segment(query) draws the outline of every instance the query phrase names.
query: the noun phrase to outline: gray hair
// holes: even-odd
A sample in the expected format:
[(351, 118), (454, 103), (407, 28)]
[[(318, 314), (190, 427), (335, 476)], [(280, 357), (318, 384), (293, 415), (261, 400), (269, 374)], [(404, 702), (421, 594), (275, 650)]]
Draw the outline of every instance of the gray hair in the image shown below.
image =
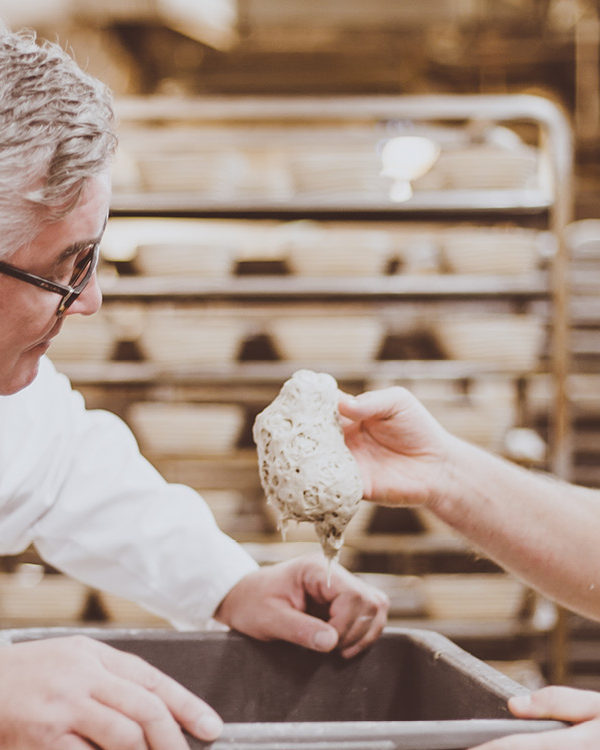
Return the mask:
[(38, 43), (34, 31), (10, 32), (0, 26), (0, 257), (6, 256), (33, 240), (46, 223), (59, 220), (75, 208), (87, 180), (107, 169), (116, 148), (113, 110), (110, 92), (104, 84), (81, 70), (71, 57), (59, 46), (48, 42)]

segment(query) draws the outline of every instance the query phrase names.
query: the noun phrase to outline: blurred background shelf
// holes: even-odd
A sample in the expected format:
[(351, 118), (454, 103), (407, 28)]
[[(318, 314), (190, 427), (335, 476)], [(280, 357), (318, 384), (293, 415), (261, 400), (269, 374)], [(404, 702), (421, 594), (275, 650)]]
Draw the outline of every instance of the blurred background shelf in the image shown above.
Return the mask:
[[(94, 407), (111, 408), (126, 418), (135, 404), (241, 406), (244, 416), (234, 443), (221, 455), (150, 450), (150, 459), (174, 481), (187, 481), (204, 493), (219, 522), (265, 564), (305, 549), (311, 534), (297, 529), (295, 540), (282, 544), (261, 495), (249, 431), (254, 415), (273, 398), (283, 381), (298, 367), (327, 370), (350, 392), (398, 384), (410, 387), (446, 424), (528, 466), (600, 487), (597, 440), (600, 435), (598, 252), (578, 228), (565, 230), (570, 220), (596, 218), (600, 202), (598, 11), (595, 3), (576, 0), (373, 2), (242, 0), (190, 5), (184, 21), (172, 3), (149, 0), (98, 3), (64, 1), (57, 16), (45, 3), (34, 12), (14, 4), (15, 20), (67, 41), (78, 58), (116, 90), (121, 142), (110, 221), (103, 248), (104, 315), (85, 330), (64, 330), (52, 356)], [(493, 564), (412, 508), (365, 517), (345, 548), (346, 565), (366, 575), (387, 575), (415, 603), (415, 581), (429, 574), (499, 575)], [(577, 656), (556, 649), (556, 621), (533, 606), (526, 613), (482, 620), (437, 618), (409, 605), (401, 618), (442, 630), (474, 652), (527, 671), (533, 662), (548, 677), (557, 675), (557, 662), (591, 679), (595, 630), (573, 621), (572, 639), (587, 639)], [(316, 321), (353, 314), (368, 317), (379, 340), (363, 358), (340, 362), (340, 356), (296, 356), (279, 346), (272, 320), (311, 311)], [(476, 319), (532, 316), (544, 340), (526, 348), (518, 366), (480, 346), (473, 357), (457, 352), (453, 335), (439, 323), (466, 315)], [(441, 143), (443, 157), (416, 185), (411, 201), (390, 201), (390, 180), (379, 175), (381, 146), (393, 136), (420, 132)], [(160, 318), (166, 303), (176, 311), (197, 309), (206, 320), (221, 321), (222, 342), (203, 358), (180, 342), (174, 349), (160, 348)], [(145, 621), (142, 614), (104, 606), (95, 591), (85, 617), (108, 623)], [(511, 334), (489, 333), (496, 354)], [(545, 100), (512, 94), (542, 94)]]
[(187, 276), (128, 277), (108, 278), (103, 282), (103, 294), (106, 301), (122, 300), (190, 300), (201, 301), (219, 299), (239, 301), (273, 299), (314, 299), (342, 300), (349, 298), (358, 301), (362, 299), (384, 300), (388, 299), (453, 298), (494, 298), (531, 299), (548, 297), (550, 287), (547, 274), (539, 272), (530, 274), (524, 278), (458, 274), (415, 276), (401, 275), (359, 278), (305, 278), (280, 274), (267, 278), (256, 275), (219, 279), (191, 278)]
[(405, 215), (410, 216), (426, 213), (437, 215), (447, 213), (463, 214), (529, 215), (545, 214), (551, 207), (551, 203), (542, 191), (526, 190), (491, 190), (484, 194), (480, 191), (459, 191), (453, 190), (441, 199), (434, 193), (423, 192), (409, 203), (392, 205), (388, 201), (364, 198), (357, 199), (329, 196), (325, 199), (305, 198), (296, 198), (292, 207), (286, 200), (267, 202), (236, 196), (235, 203), (216, 199), (206, 199), (183, 192), (153, 193), (119, 192), (114, 196), (111, 207), (115, 214), (124, 216), (181, 215), (198, 217), (247, 215), (276, 216), (283, 214), (288, 217), (295, 214), (315, 216), (346, 215), (350, 218), (372, 214), (392, 218)]
[[(54, 359), (84, 393), (89, 405), (112, 408), (130, 423), (146, 455), (167, 479), (192, 485), (205, 496), (222, 527), (242, 543), (260, 564), (266, 565), (318, 547), (313, 529), (301, 524), (282, 542), (259, 485), (251, 428), (255, 415), (277, 394), (282, 382), (301, 366), (329, 372), (350, 392), (397, 384), (409, 386), (451, 431), (529, 466), (548, 470), (565, 461), (562, 331), (564, 230), (569, 211), (569, 138), (560, 112), (536, 97), (431, 97), (307, 99), (130, 99), (119, 102), (124, 160), (117, 167), (113, 211), (103, 245), (103, 286), (106, 320), (114, 335), (112, 353), (93, 363), (55, 351)], [(420, 607), (402, 615), (455, 636), (487, 658), (539, 659), (549, 674), (561, 664), (564, 653), (539, 654), (548, 645), (556, 620), (533, 625), (531, 610), (492, 610), (503, 603), (494, 583), (518, 589), (524, 601), (532, 595), (450, 530), (416, 509), (380, 510), (366, 504), (347, 537), (341, 560), (350, 570), (399, 581), (408, 576), (420, 581)], [(379, 151), (386, 138), (419, 131), (440, 139), (448, 161), (415, 184), (414, 198), (400, 205), (389, 201), (389, 182), (379, 176)], [(207, 405), (236, 412), (235, 422), (218, 451), (201, 443), (214, 429), (201, 413)], [(463, 601), (472, 586), (482, 608), (474, 620), (443, 609), (443, 602)], [(177, 151), (198, 150), (184, 166)], [(527, 123), (526, 141), (511, 126)], [(476, 588), (481, 576), (492, 576), (486, 589)], [(522, 165), (509, 163), (513, 151), (522, 154)], [(440, 576), (437, 590), (421, 587)], [(510, 164), (503, 175), (498, 155)], [(448, 600), (444, 585), (456, 587)]]
[[(342, 383), (355, 382), (365, 383), (383, 381), (393, 378), (400, 380), (469, 380), (490, 375), (499, 375), (511, 379), (532, 375), (531, 371), (508, 367), (492, 362), (477, 362), (450, 360), (386, 360), (366, 363), (352, 367), (334, 362), (280, 361), (259, 362), (255, 361), (234, 362), (217, 366), (206, 366), (160, 365), (152, 362), (138, 361), (105, 361), (100, 364), (79, 361), (61, 362), (61, 369), (78, 385), (109, 385), (131, 384), (150, 385), (171, 384), (207, 386), (215, 389), (238, 384), (276, 386), (278, 391), (283, 380), (301, 367), (324, 367)], [(545, 388), (545, 402), (547, 406), (551, 389)]]

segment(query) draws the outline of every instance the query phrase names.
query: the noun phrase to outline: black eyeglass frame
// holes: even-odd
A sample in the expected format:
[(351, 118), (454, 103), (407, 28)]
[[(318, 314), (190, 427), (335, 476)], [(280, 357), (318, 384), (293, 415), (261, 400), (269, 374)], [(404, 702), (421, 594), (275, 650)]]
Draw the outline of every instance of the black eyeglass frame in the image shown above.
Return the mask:
[(75, 285), (64, 285), (23, 270), (6, 262), (0, 260), (0, 273), (7, 275), (54, 293), (61, 295), (62, 299), (58, 306), (56, 313), (57, 317), (61, 317), (67, 308), (72, 305), (88, 284), (96, 270), (99, 258), (100, 240), (91, 244), (89, 252), (78, 262), (71, 280), (76, 281), (83, 268), (88, 267), (82, 279)]

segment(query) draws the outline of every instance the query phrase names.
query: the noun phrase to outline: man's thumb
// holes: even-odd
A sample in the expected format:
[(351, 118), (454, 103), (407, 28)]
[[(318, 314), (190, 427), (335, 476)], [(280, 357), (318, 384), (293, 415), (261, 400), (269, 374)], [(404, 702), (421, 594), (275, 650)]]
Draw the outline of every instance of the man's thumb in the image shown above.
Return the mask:
[(318, 630), (315, 631), (312, 638), (312, 648), (317, 651), (328, 652), (334, 649), (338, 642), (339, 638), (337, 631), (330, 626), (325, 629), (321, 623)]
[(272, 634), (276, 637), (292, 642), (309, 649), (322, 652), (332, 651), (338, 643), (339, 635), (335, 628), (320, 619), (299, 611), (287, 608), (279, 613), (277, 628), (278, 633)]

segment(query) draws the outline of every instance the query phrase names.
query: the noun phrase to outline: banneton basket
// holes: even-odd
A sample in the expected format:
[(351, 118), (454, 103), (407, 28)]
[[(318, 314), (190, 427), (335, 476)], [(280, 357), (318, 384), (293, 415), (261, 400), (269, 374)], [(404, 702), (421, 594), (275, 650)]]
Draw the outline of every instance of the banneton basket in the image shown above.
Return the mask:
[(103, 257), (113, 260), (134, 260), (137, 268), (143, 275), (164, 276), (193, 274), (206, 278), (217, 278), (226, 277), (232, 269), (235, 258), (235, 250), (229, 233), (222, 232), (207, 222), (189, 218), (168, 218), (158, 217), (134, 218), (116, 217), (108, 222), (102, 244)]
[(309, 224), (302, 226), (297, 226), (287, 234), (287, 260), (290, 268), (295, 274), (305, 276), (376, 276), (384, 273), (393, 249), (393, 240), (391, 234), (383, 230), (369, 230), (353, 228), (320, 228)]
[(153, 241), (137, 245), (136, 265), (142, 275), (159, 276), (179, 276), (186, 275), (197, 276), (203, 279), (216, 278), (225, 278), (231, 274), (235, 256), (233, 247), (227, 247), (190, 242), (175, 242), (163, 242)]
[(116, 333), (109, 317), (102, 310), (92, 315), (70, 315), (65, 317), (60, 333), (53, 339), (48, 353), (51, 359), (58, 362), (63, 361), (91, 361), (98, 362), (110, 359), (116, 344)]
[(452, 189), (462, 190), (519, 189), (534, 188), (539, 185), (537, 154), (535, 150), (523, 145), (511, 149), (503, 148), (494, 145), (482, 144), (442, 152), (438, 160), (428, 173), (414, 182), (414, 191), (421, 190)]
[(519, 229), (500, 230), (489, 228), (474, 228), (449, 230), (440, 236), (441, 255), (449, 272), (468, 274), (513, 275), (529, 273), (537, 268), (541, 260), (543, 239), (540, 233), (533, 230)]
[(282, 642), (262, 642), (229, 632), (176, 632), (163, 630), (49, 629), (0, 631), (4, 643), (79, 633), (84, 633), (144, 658), (186, 686), (216, 709), (226, 722), (221, 737), (210, 745), (185, 735), (191, 749), (240, 750), (463, 750), (509, 734), (545, 731), (564, 727), (561, 722), (511, 719), (505, 703), (510, 696), (529, 691), (434, 632), (389, 627), (367, 651), (351, 659), (313, 652)]
[(380, 159), (373, 144), (354, 144), (350, 149), (347, 144), (338, 147), (330, 143), (326, 149), (317, 150), (314, 145), (303, 152), (290, 155), (289, 166), (292, 177), (295, 195), (316, 197), (334, 194), (342, 197), (355, 198), (365, 194), (379, 196), (381, 200), (387, 200), (389, 189), (389, 181), (382, 177)]
[(137, 20), (143, 18), (149, 19), (154, 18), (156, 11), (154, 0), (108, 0), (100, 6), (93, 0), (79, 0), (79, 10), (87, 15), (93, 13), (95, 22), (109, 20), (114, 22), (114, 16), (122, 20), (128, 18)]
[[(142, 154), (137, 153), (137, 161), (143, 189), (152, 192), (179, 192), (192, 191), (203, 197), (234, 194), (232, 175), (244, 169), (237, 154), (207, 153), (167, 153), (155, 150), (149, 150)], [(175, 130), (172, 137), (177, 138), (179, 134)]]
[(385, 334), (385, 325), (374, 316), (348, 315), (321, 315), (298, 314), (292, 317), (280, 317), (271, 321), (268, 325), (268, 330), (275, 344), (277, 350), (284, 359), (300, 362), (316, 363), (323, 362), (354, 364), (369, 362), (377, 356)]
[(181, 403), (139, 402), (132, 405), (127, 412), (127, 418), (144, 451), (157, 455), (170, 456), (204, 454), (221, 454), (229, 452), (235, 447), (245, 416), (244, 409), (236, 404), (203, 404)]
[(33, 624), (51, 626), (75, 624), (82, 616), (88, 592), (87, 587), (80, 582), (60, 574), (44, 574), (40, 565), (23, 565), (14, 573), (0, 573), (0, 617), (3, 623), (15, 626), (21, 626)]
[(432, 324), (440, 346), (451, 359), (481, 362), (497, 363), (505, 368), (526, 371), (535, 369), (543, 349), (546, 335), (546, 328), (542, 318), (534, 314), (483, 313), (469, 316), (460, 315), (441, 317)]
[(97, 592), (102, 610), (108, 619), (112, 626), (132, 628), (132, 627), (145, 628), (163, 628), (168, 627), (168, 622), (164, 619), (153, 613), (136, 603), (115, 595), (104, 592)]
[(106, 305), (102, 309), (102, 313), (109, 322), (114, 332), (116, 340), (121, 342), (128, 341), (136, 341), (139, 337), (144, 327), (147, 306), (142, 302), (125, 301), (123, 302), (112, 302)]
[(566, 228), (565, 233), (567, 243), (573, 257), (579, 260), (597, 260), (600, 255), (600, 219), (581, 219), (570, 223)]
[(237, 133), (230, 142), (224, 130), (171, 128), (161, 133), (169, 142), (157, 137), (158, 133), (150, 131), (141, 135), (147, 146), (144, 151), (137, 146), (135, 156), (143, 188), (150, 192), (193, 192), (199, 197), (209, 200), (231, 200), (252, 198), (259, 200), (286, 201), (292, 197), (294, 190), (287, 160), (269, 145), (260, 144), (256, 147), (245, 146), (241, 142), (248, 133)]
[(180, 308), (155, 305), (146, 310), (144, 327), (139, 340), (139, 347), (146, 358), (157, 363), (168, 365), (204, 365), (226, 364), (235, 360), (247, 329), (247, 322), (241, 315), (229, 314), (220, 315), (217, 311), (200, 308)]
[(438, 401), (424, 398), (423, 403), (438, 421), (450, 432), (456, 436), (490, 450), (498, 451), (502, 450), (506, 434), (516, 423), (515, 407), (504, 399), (497, 402), (481, 403)]
[(238, 519), (246, 501), (243, 492), (237, 490), (223, 489), (213, 489), (207, 490), (201, 489), (200, 493), (210, 508), (220, 528), (227, 531), (232, 524)]
[(466, 574), (428, 574), (421, 577), (426, 611), (429, 616), (439, 619), (471, 619), (480, 620), (501, 619), (506, 620), (516, 618), (523, 606), (527, 590), (523, 583), (507, 574), (498, 573), (486, 574), (470, 573)]

